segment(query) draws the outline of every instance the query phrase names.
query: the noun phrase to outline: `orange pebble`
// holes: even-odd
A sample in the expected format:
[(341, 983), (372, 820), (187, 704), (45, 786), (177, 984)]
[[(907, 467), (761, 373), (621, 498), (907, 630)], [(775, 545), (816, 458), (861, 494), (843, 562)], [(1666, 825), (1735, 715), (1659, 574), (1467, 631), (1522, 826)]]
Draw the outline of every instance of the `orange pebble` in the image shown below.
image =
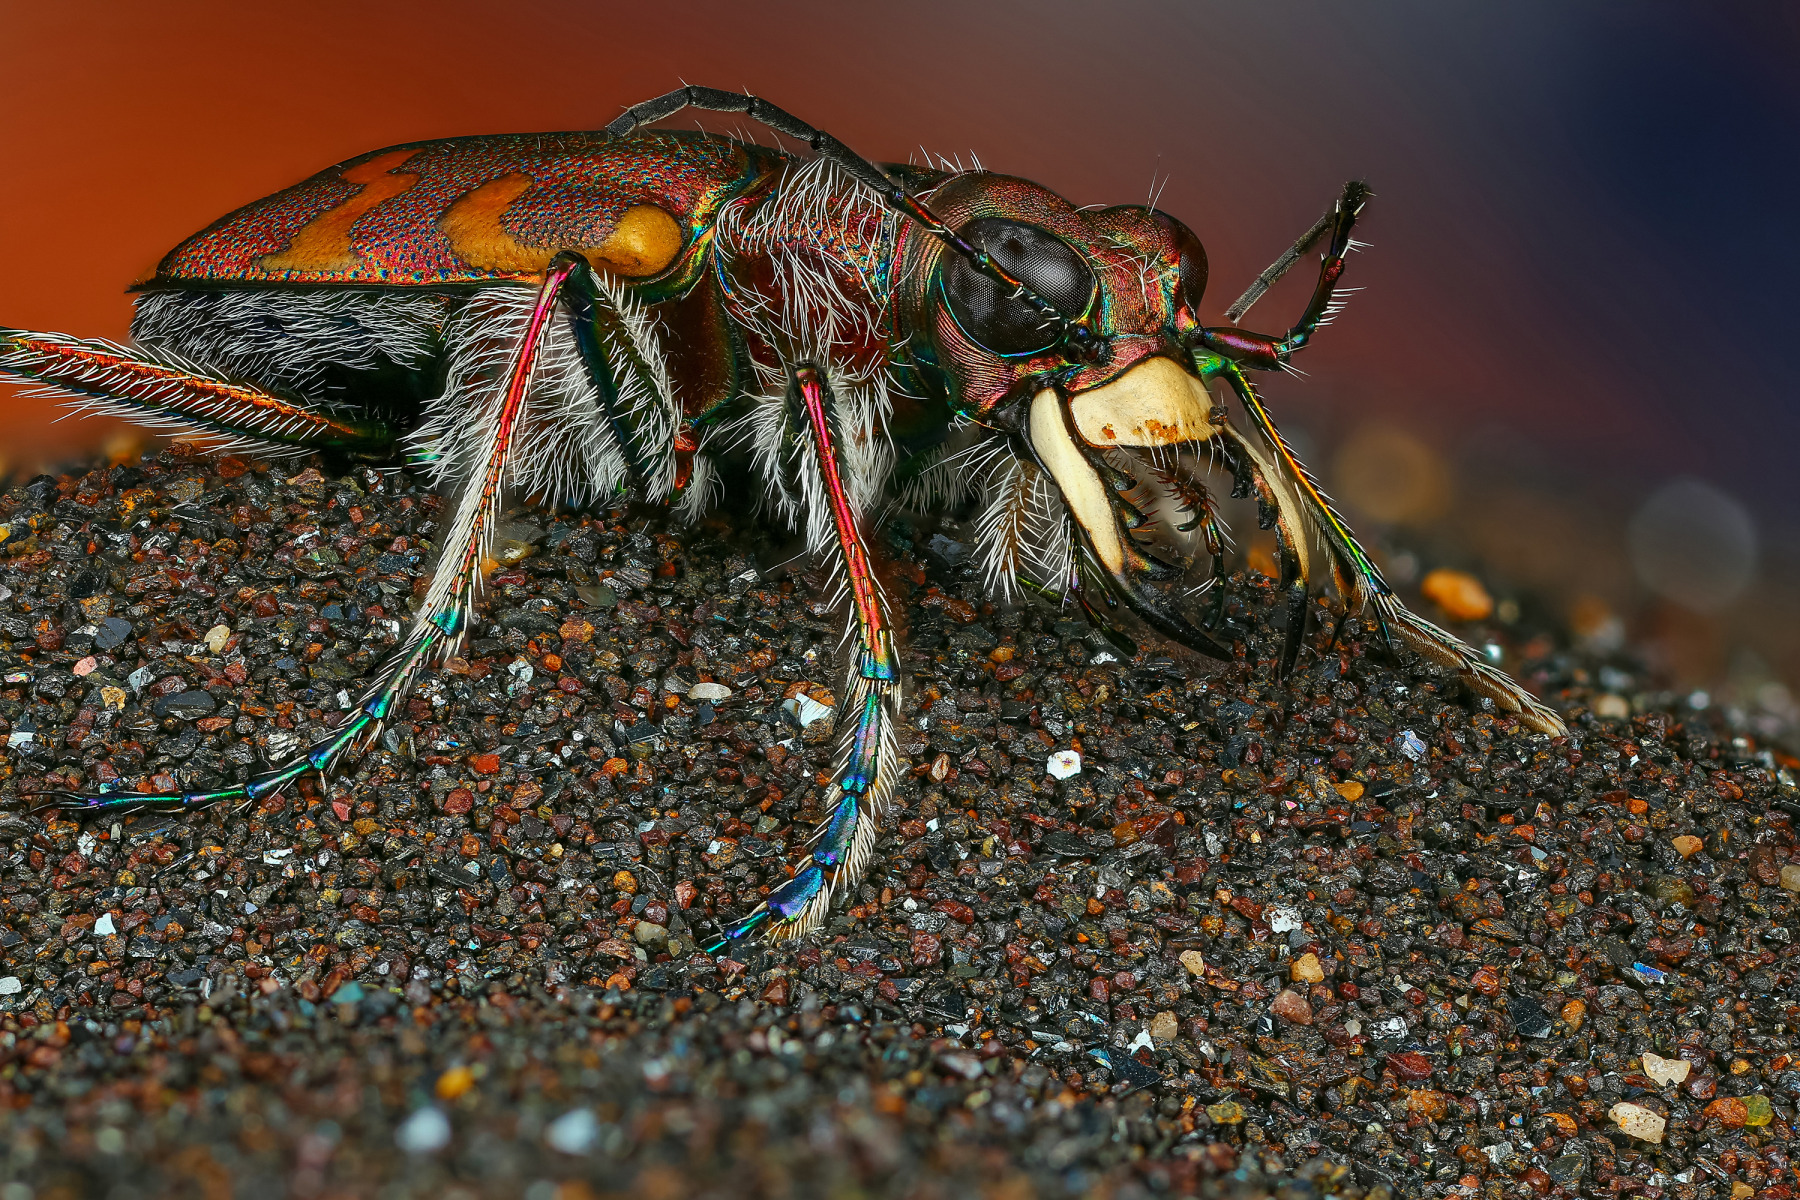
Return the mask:
[(1422, 594), (1434, 603), (1451, 619), (1457, 621), (1471, 621), (1487, 619), (1493, 612), (1495, 603), (1480, 581), (1469, 573), (1441, 568), (1428, 573), (1421, 585)]
[(440, 1099), (454, 1100), (464, 1094), (473, 1086), (474, 1080), (473, 1072), (469, 1067), (460, 1065), (451, 1068), (442, 1073), (436, 1082), (435, 1090)]

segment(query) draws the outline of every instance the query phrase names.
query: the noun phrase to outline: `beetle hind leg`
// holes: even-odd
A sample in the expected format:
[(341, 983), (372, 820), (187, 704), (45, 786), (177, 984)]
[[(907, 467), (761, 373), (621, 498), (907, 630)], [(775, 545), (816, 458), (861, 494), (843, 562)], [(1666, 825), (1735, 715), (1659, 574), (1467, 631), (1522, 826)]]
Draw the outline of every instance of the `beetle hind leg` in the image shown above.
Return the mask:
[(249, 449), (274, 456), (333, 450), (373, 458), (385, 457), (395, 442), (395, 431), (381, 420), (339, 413), (279, 391), (232, 379), (171, 353), (95, 340), (0, 328), (0, 374), (37, 384), (45, 395), (63, 399), (73, 414), (113, 414), (155, 431), (201, 437), (221, 449)]

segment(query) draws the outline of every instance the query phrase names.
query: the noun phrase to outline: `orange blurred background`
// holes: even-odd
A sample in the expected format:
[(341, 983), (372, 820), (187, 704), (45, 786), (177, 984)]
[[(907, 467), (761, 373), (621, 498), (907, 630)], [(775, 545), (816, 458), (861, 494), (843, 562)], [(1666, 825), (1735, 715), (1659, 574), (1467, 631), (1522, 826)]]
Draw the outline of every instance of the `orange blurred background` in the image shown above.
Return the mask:
[[(1420, 564), (1475, 567), (1498, 593), (1537, 593), (1576, 618), (1628, 627), (1678, 680), (1786, 703), (1769, 685), (1800, 683), (1800, 635), (1790, 629), (1800, 591), (1800, 479), (1788, 464), (1800, 427), (1788, 283), (1797, 273), (1786, 211), (1800, 181), (1799, 34), (1791, 10), (1747, 5), (1280, 6), (917, 1), (906, 5), (516, 2), (36, 4), (0, 2), (0, 325), (123, 338), (131, 312), (124, 288), (178, 241), (226, 212), (347, 157), (390, 143), (466, 133), (599, 128), (627, 105), (686, 81), (757, 91), (877, 159), (975, 153), (987, 167), (1036, 179), (1081, 203), (1140, 202), (1153, 191), (1207, 243), (1219, 308), (1320, 213), (1347, 177), (1368, 178), (1376, 191), (1347, 281), (1366, 289), (1303, 357), (1308, 378), (1272, 380), (1268, 397), (1377, 542), (1413, 547)], [(54, 407), (0, 383), (10, 422), (0, 453), (10, 471), (26, 473), (95, 452), (105, 422), (53, 423)], [(1723, 600), (1679, 584), (1723, 569), (1704, 554), (1741, 515), (1751, 523), (1750, 578)], [(1299, 309), (1308, 282), (1298, 270), (1245, 323), (1275, 329)], [(1725, 526), (1675, 527), (1694, 498)], [(1706, 491), (1656, 498), (1682, 476)]]

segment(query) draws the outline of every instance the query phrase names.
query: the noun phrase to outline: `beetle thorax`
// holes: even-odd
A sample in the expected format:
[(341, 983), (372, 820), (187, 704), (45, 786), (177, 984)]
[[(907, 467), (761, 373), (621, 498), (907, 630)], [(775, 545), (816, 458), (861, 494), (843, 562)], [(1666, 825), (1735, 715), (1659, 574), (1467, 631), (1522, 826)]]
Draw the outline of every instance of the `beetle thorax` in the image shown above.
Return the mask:
[(828, 160), (793, 163), (774, 185), (722, 208), (716, 224), (717, 268), (733, 319), (756, 340), (780, 359), (829, 361), (865, 375), (886, 359), (890, 263), (895, 221), (868, 193)]

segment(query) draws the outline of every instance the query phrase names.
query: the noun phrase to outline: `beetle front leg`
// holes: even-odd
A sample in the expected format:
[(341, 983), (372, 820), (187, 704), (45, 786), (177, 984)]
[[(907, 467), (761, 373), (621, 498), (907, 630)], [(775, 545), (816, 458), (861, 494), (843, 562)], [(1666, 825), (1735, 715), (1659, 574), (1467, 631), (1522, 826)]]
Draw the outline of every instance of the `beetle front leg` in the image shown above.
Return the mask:
[(1275, 531), (1280, 574), (1278, 583), (1286, 595), (1287, 626), (1278, 662), (1278, 675), (1286, 679), (1296, 666), (1310, 610), (1309, 589), (1312, 567), (1309, 531), (1297, 495), (1276, 461), (1228, 421), (1222, 421), (1222, 435), (1240, 485), (1234, 494), (1255, 495), (1259, 508), (1259, 527)]
[(1280, 432), (1245, 373), (1234, 364), (1218, 365), (1212, 373), (1223, 375), (1249, 415), (1266, 450), (1228, 424), (1227, 429), (1256, 465), (1259, 484), (1267, 483), (1282, 520), (1298, 535), (1294, 543), (1303, 552), (1314, 532), (1324, 544), (1346, 613), (1372, 607), (1388, 643), (1402, 642), (1428, 660), (1455, 672), (1473, 693), (1494, 703), (1502, 711), (1518, 713), (1527, 727), (1556, 737), (1567, 732), (1561, 717), (1512, 679), (1483, 660), (1477, 652), (1453, 635), (1412, 612), (1400, 601), (1332, 502)]
[(1284, 540), (1281, 547), (1282, 586), (1286, 593), (1286, 627), (1277, 677), (1285, 680), (1293, 674), (1306, 632), (1310, 610), (1308, 581), (1300, 571), (1298, 558)]
[(1217, 629), (1224, 619), (1228, 578), (1223, 531), (1213, 507), (1209, 503), (1201, 528), (1211, 560), (1210, 588), (1213, 593), (1205, 621), (1205, 629)]
[(844, 478), (837, 410), (829, 384), (817, 367), (803, 362), (791, 369), (786, 407), (802, 494), (809, 499), (805, 520), (831, 525), (828, 546), (838, 589), (852, 600), (851, 659), (843, 701), (838, 709), (839, 756), (830, 786), (830, 814), (813, 834), (812, 851), (796, 865), (794, 876), (773, 890), (755, 910), (728, 926), (723, 937), (708, 948), (714, 953), (766, 923), (771, 937), (802, 937), (823, 921), (835, 895), (854, 886), (862, 876), (878, 836), (898, 770), (895, 740), (901, 695), (891, 630), (863, 532), (863, 520)]

